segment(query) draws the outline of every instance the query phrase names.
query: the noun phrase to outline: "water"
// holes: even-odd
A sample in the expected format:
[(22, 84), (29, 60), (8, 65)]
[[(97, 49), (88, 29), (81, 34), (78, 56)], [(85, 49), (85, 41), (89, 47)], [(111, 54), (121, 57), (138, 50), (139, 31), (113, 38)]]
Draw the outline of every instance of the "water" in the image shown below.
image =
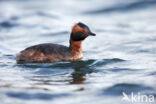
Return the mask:
[[(41, 104), (89, 104), (131, 104), (131, 102), (121, 100), (123, 96), (122, 91), (129, 95), (133, 92), (135, 94), (140, 93), (144, 95), (152, 95), (156, 97), (156, 39), (156, 0), (104, 0), (56, 0), (0, 0), (0, 104), (35, 104), (33, 103)], [(75, 23), (80, 21), (86, 23), (97, 36), (87, 38), (83, 43), (83, 47), (84, 57), (82, 61), (76, 62), (62, 62), (50, 64), (26, 64), (22, 65), (16, 64), (16, 54), (23, 49), (27, 47), (35, 44), (52, 42), (69, 46), (69, 38), (71, 27)], [(143, 102), (140, 104), (150, 104), (149, 102)]]

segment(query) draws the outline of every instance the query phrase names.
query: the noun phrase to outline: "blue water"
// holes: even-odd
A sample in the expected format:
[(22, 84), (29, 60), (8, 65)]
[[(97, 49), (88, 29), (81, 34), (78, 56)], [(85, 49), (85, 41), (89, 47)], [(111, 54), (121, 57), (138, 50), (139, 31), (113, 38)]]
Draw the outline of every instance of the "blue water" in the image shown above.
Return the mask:
[[(63, 104), (139, 104), (155, 104), (155, 102), (144, 102), (138, 103), (136, 102), (122, 101), (124, 91), (129, 97), (133, 91), (134, 94), (151, 95), (156, 96), (156, 19), (156, 0), (56, 0), (0, 0), (0, 104)], [(80, 21), (86, 23), (97, 36), (87, 38), (83, 43), (83, 50), (84, 56), (83, 60), (76, 62), (61, 62), (49, 64), (16, 64), (16, 56), (20, 51), (29, 46), (41, 43), (55, 43), (69, 46), (69, 40), (71, 28), (73, 25)]]

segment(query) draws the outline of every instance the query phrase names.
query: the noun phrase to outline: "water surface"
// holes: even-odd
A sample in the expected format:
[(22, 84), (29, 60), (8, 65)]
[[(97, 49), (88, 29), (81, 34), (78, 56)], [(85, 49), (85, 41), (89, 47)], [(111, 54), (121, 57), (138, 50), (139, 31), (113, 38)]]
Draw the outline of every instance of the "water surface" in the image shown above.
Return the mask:
[[(14, 103), (19, 104), (63, 104), (132, 104), (130, 102), (120, 100), (123, 98), (122, 91), (129, 95), (133, 92), (136, 94), (139, 93), (147, 95), (152, 95), (156, 96), (156, 52), (156, 0), (98, 0), (18, 0), (0, 0), (0, 104), (10, 104)], [(87, 38), (83, 43), (83, 47), (84, 57), (82, 61), (74, 62), (63, 62), (48, 64), (16, 64), (16, 54), (25, 48), (32, 45), (42, 43), (55, 43), (69, 46), (69, 39), (71, 28), (74, 24), (80, 21), (86, 23), (97, 36)], [(144, 102), (140, 104), (150, 104), (145, 102)]]

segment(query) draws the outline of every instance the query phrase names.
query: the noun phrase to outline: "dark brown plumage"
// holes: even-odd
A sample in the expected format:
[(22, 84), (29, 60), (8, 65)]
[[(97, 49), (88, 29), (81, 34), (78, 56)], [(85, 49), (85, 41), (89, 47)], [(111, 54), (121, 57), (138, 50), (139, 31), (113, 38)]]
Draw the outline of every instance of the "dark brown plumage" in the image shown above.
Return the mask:
[(90, 35), (96, 36), (95, 35), (95, 34), (91, 32), (89, 28), (84, 24), (79, 22), (73, 26), (70, 38), (70, 46), (68, 47), (61, 45), (49, 43), (35, 45), (27, 48), (22, 51), (18, 54), (16, 60), (17, 58), (17, 63), (49, 63), (63, 61), (73, 61), (80, 60), (83, 56), (82, 52), (82, 48), (81, 43), (82, 45), (82, 40), (83, 40)]

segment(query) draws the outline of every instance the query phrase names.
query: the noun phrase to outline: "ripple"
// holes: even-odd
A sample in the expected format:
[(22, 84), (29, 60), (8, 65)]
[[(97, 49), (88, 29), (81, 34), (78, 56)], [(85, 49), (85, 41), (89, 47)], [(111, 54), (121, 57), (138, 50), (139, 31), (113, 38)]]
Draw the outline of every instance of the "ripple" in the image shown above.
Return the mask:
[(46, 13), (42, 11), (39, 11), (35, 13), (39, 16), (45, 16), (46, 17), (58, 19), (59, 17), (55, 15), (49, 14), (51, 13)]
[(43, 34), (41, 34), (39, 35), (44, 37), (47, 36), (60, 36), (65, 34), (69, 34), (69, 32), (67, 31), (60, 31), (62, 32), (49, 33)]
[(122, 4), (118, 5), (108, 8), (101, 9), (93, 11), (86, 12), (86, 13), (91, 14), (99, 14), (104, 13), (119, 12), (128, 12), (126, 11), (141, 9), (153, 6), (154, 5), (156, 5), (156, 1), (154, 0), (140, 0), (138, 1), (130, 4), (124, 5), (120, 5)]
[(135, 71), (136, 73), (137, 69), (125, 68), (119, 68), (115, 67), (117, 68), (113, 68), (105, 69), (105, 70), (113, 72), (118, 72), (127, 71), (125, 72), (130, 71)]
[(60, 69), (46, 68), (40, 68), (32, 74), (37, 75), (60, 75), (68, 73), (68, 71), (72, 70), (70, 68), (66, 69)]
[(65, 96), (69, 96), (69, 94), (63, 93), (59, 94), (55, 94), (41, 93), (34, 93), (20, 92), (7, 92), (6, 94), (7, 96), (19, 99), (28, 100), (40, 99), (41, 100), (50, 100), (56, 98), (64, 97)]
[(156, 71), (152, 72), (146, 75), (150, 76), (153, 75), (151, 76), (156, 76)]
[(133, 93), (137, 93), (143, 91), (150, 91), (154, 89), (151, 87), (138, 84), (133, 84), (123, 83), (119, 83), (121, 84), (116, 84), (103, 90), (102, 93), (102, 95), (108, 95), (112, 96), (110, 95), (115, 96), (121, 96), (123, 91), (124, 92), (127, 94), (131, 94), (133, 91)]
[(3, 28), (11, 28), (19, 25), (10, 21), (4, 21), (0, 23), (0, 27)]
[(16, 59), (16, 56), (11, 54), (6, 54), (1, 57), (14, 60)]
[(98, 61), (93, 64), (93, 66), (97, 67), (98, 65), (98, 67), (109, 64), (117, 63), (127, 61), (122, 59), (116, 58), (112, 58), (114, 59), (105, 59)]
[(17, 66), (25, 68), (46, 68), (61, 69), (74, 68), (86, 66), (90, 65), (94, 62), (96, 61), (94, 60), (87, 60), (85, 61), (81, 60), (83, 61), (71, 62), (60, 62), (49, 64), (17, 64)]
[(68, 77), (70, 73), (72, 77), (72, 74), (75, 74), (75, 76), (77, 75), (90, 73), (94, 72), (94, 68), (90, 68), (90, 66), (96, 61), (94, 60), (83, 60), (85, 61), (81, 60), (83, 61), (71, 62), (60, 62), (49, 64), (18, 64), (14, 65), (14, 68), (16, 68), (24, 71), (28, 71), (32, 72), (32, 73), (34, 76), (39, 75), (44, 75), (42, 76), (47, 75), (45, 76), (54, 75), (52, 76), (61, 75), (68, 75)]

